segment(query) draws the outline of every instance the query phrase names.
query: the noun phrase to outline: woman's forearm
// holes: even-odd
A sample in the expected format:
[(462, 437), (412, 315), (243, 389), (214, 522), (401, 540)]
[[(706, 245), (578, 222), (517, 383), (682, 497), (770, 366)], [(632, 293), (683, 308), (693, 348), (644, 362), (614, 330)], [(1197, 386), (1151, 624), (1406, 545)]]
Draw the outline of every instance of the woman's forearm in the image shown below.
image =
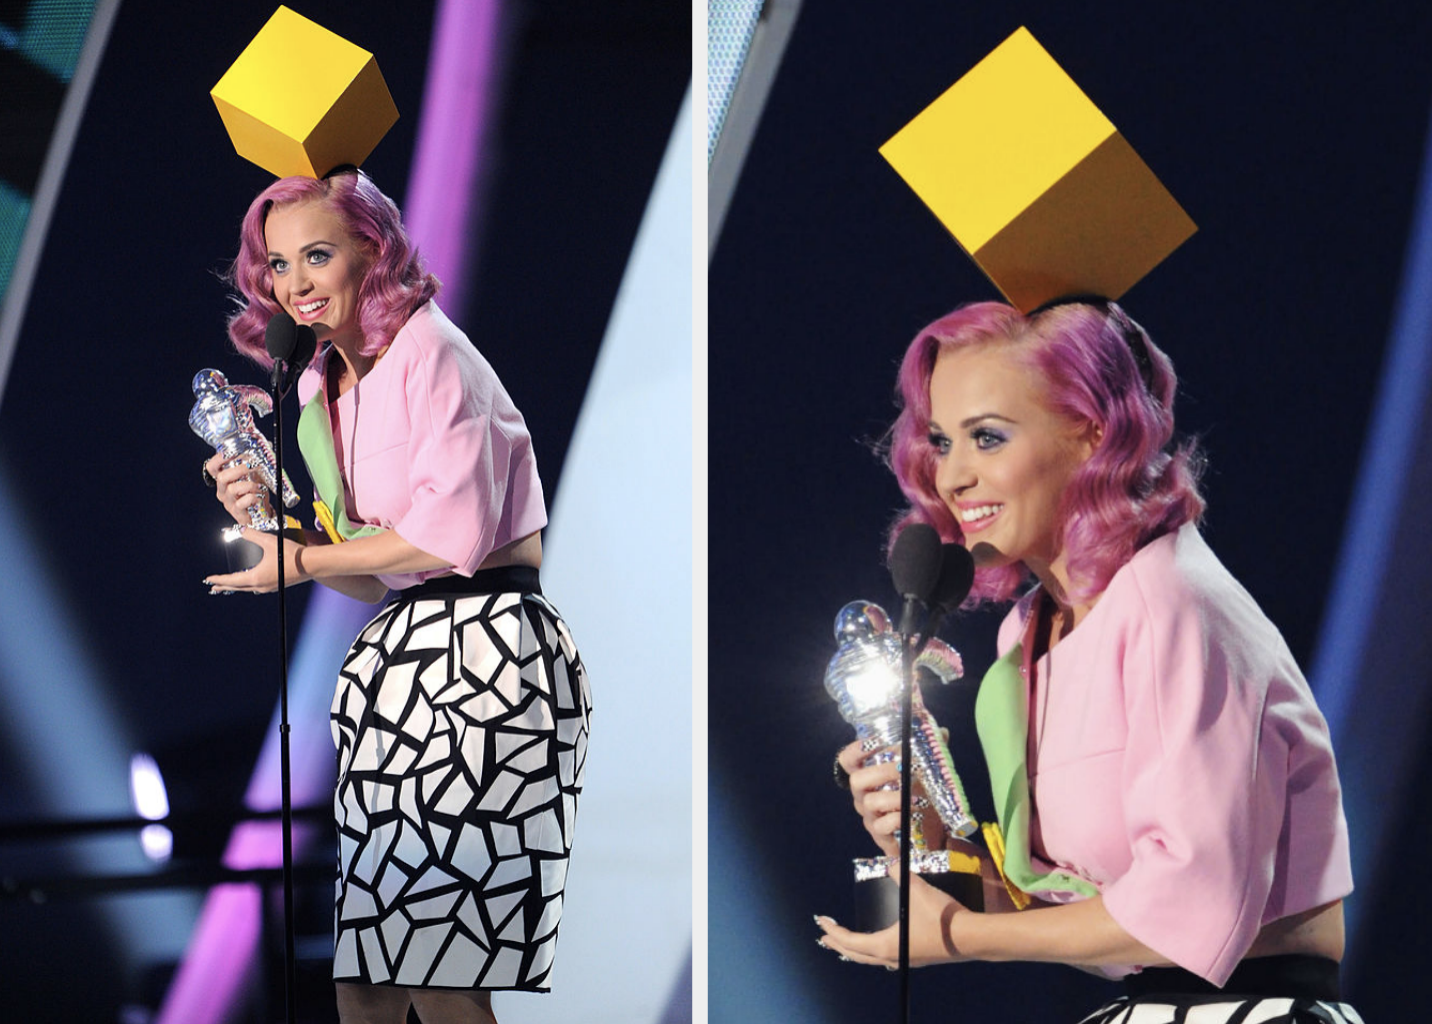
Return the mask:
[(451, 567), (450, 563), (411, 544), (394, 531), (389, 531), (358, 538), (338, 544), (320, 544), (299, 546), (294, 550), (292, 562), (297, 574), (296, 582), (309, 579), (324, 582), (344, 577), (353, 577), (407, 574)]
[[(390, 589), (371, 573), (352, 573), (347, 575), (301, 576), (292, 582), (311, 579), (330, 589), (356, 600), (371, 604), (380, 603)], [(294, 551), (290, 563), (297, 574), (299, 565), (306, 565), (311, 569), (325, 561), (324, 555), (315, 557), (317, 549), (335, 547), (327, 533), (311, 530), (290, 530), (286, 532), (288, 539), (298, 541), (303, 549)]]
[[(282, 547), (285, 586), (311, 580), (318, 581), (341, 593), (371, 603), (381, 600), (387, 589), (376, 577), (380, 575), (396, 575), (451, 568), (450, 563), (412, 545), (395, 532), (391, 530), (337, 544), (329, 543), (314, 534), (286, 535)], [(260, 547), (262, 554), (257, 564), (248, 569), (232, 573), (211, 575), (204, 580), (213, 593), (238, 592), (266, 593), (277, 589), (279, 537), (241, 526), (240, 536)]]
[(995, 961), (1027, 960), (1093, 966), (1116, 965), (1161, 966), (1171, 962), (1126, 932), (1105, 909), (1101, 896), (1065, 905), (1041, 905), (1016, 913), (959, 913), (950, 918), (948, 926), (953, 946), (968, 958)]

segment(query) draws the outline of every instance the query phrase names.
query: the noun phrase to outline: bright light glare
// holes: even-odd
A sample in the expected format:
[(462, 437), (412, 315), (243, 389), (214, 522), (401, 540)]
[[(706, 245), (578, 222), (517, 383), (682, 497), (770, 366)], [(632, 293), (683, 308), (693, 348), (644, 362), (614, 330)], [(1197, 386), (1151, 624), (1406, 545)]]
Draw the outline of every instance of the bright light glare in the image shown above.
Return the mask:
[(852, 702), (858, 710), (867, 711), (873, 707), (883, 707), (893, 703), (902, 689), (900, 674), (883, 661), (873, 661), (846, 677), (846, 684)]
[[(154, 758), (146, 753), (134, 753), (130, 761), (130, 789), (133, 806), (136, 814), (151, 821), (157, 821), (169, 816), (169, 805), (162, 775)], [(163, 862), (169, 860), (173, 849), (173, 834), (166, 826), (156, 824), (144, 827), (140, 834), (141, 847), (150, 861)]]
[(140, 836), (141, 845), (145, 854), (150, 860), (158, 862), (167, 862), (172, 855), (173, 847), (173, 835), (168, 827), (157, 824), (145, 826), (141, 831)]
[(158, 821), (168, 816), (170, 810), (166, 790), (160, 770), (153, 757), (145, 753), (135, 753), (130, 760), (130, 788), (133, 805), (136, 814), (151, 821)]

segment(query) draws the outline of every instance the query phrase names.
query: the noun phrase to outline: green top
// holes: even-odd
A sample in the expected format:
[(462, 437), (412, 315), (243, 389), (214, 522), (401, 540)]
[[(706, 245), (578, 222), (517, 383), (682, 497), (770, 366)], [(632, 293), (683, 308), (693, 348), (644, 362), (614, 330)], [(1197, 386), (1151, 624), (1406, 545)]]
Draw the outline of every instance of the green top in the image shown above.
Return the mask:
[(344, 541), (383, 532), (380, 526), (354, 526), (348, 519), (345, 506), (343, 481), (338, 464), (324, 383), (302, 408), (297, 428), (298, 444), (314, 487), (320, 499), (331, 512), (334, 529)]
[(975, 715), (977, 730), (988, 768), (993, 796), (1006, 847), (1003, 868), (1006, 878), (1026, 893), (1063, 892), (1089, 897), (1097, 895), (1097, 888), (1086, 880), (1060, 870), (1042, 874), (1035, 871), (1031, 862), (1029, 833), (1031, 814), (1026, 758), (1028, 731), (1028, 695), (1021, 669), (1023, 646), (1018, 644), (992, 665), (983, 678), (976, 700)]

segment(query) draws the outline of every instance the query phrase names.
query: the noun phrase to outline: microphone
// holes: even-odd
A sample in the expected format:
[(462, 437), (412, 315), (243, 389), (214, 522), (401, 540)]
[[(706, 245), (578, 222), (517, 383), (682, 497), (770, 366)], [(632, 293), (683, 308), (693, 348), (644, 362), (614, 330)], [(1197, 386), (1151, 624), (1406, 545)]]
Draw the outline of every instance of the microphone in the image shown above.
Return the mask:
[(932, 611), (916, 649), (916, 653), (922, 650), (937, 630), (942, 619), (960, 605), (968, 594), (973, 584), (975, 567), (970, 552), (960, 544), (947, 543), (942, 545), (939, 575), (931, 596)]
[(932, 597), (938, 613), (942, 615), (953, 611), (968, 595), (973, 585), (975, 568), (972, 556), (968, 549), (958, 543), (947, 543), (942, 545), (940, 573)]
[(904, 600), (898, 632), (907, 639), (912, 633), (918, 609), (925, 609), (936, 591), (940, 578), (943, 562), (940, 539), (935, 529), (926, 523), (914, 523), (907, 527), (897, 536), (891, 552), (890, 565), (892, 581)]
[(271, 377), (272, 386), (282, 396), (288, 392), (298, 376), (313, 357), (317, 347), (316, 334), (311, 326), (297, 324), (287, 312), (280, 310), (270, 319), (265, 328), (265, 346), (268, 353), (275, 361)]

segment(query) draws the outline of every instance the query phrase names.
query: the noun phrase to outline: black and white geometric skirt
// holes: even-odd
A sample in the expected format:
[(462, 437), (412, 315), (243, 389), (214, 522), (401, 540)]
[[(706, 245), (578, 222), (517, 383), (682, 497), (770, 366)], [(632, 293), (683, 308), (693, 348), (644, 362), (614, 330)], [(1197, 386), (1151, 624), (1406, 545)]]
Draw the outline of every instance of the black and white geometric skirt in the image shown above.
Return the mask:
[(346, 656), (331, 711), (331, 726), (338, 749), (339, 775), (335, 804), (339, 845), (334, 972), (335, 981), (431, 988), (548, 991), (589, 731), (590, 695), (586, 675), (568, 629), (537, 587), (535, 571), (530, 571), (532, 591), (430, 596), (427, 584), (416, 599), (401, 595), (364, 628)]
[(1223, 998), (1203, 996), (1173, 996), (1164, 1001), (1119, 999), (1085, 1018), (1079, 1024), (1364, 1024), (1354, 1009), (1346, 1003), (1290, 998)]

